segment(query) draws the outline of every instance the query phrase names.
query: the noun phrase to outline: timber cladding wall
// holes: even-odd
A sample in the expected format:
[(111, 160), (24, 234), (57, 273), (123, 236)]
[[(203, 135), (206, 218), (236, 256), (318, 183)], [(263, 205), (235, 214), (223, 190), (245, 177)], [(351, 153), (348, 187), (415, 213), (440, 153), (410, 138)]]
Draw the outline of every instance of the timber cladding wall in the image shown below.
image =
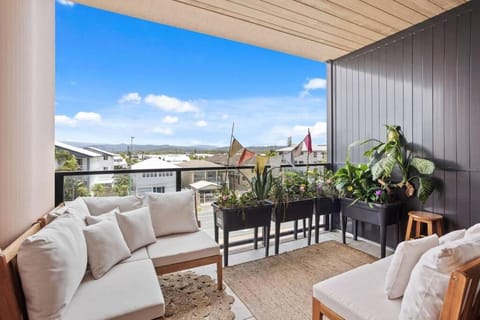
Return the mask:
[[(443, 189), (432, 196), (424, 208), (444, 215), (448, 222), (449, 229), (469, 226), (480, 221), (480, 1), (473, 1), (370, 46), (331, 62), (329, 107), (332, 124), (332, 162), (337, 166), (344, 164), (348, 145), (354, 141), (371, 137), (385, 140), (384, 124), (395, 124), (401, 126), (408, 140), (422, 147), (424, 155), (435, 159), (437, 166), (436, 176), (443, 181)], [(359, 148), (350, 154), (352, 162), (366, 162)]]

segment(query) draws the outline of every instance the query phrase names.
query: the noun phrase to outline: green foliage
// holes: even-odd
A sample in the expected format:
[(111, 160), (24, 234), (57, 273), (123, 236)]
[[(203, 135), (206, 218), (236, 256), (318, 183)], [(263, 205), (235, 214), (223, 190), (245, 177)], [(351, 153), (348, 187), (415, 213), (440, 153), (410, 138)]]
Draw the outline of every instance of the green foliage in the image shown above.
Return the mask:
[(325, 169), (323, 173), (319, 172), (318, 168), (314, 168), (313, 170), (308, 173), (309, 177), (312, 177), (313, 181), (316, 185), (316, 193), (318, 197), (329, 197), (333, 199), (338, 197), (338, 192), (336, 188), (334, 177), (334, 171)]
[(57, 171), (75, 171), (79, 169), (78, 163), (75, 157), (69, 152), (65, 150), (57, 149), (55, 151), (55, 158), (59, 166), (56, 170)]
[(258, 167), (256, 169), (256, 175), (252, 179), (250, 183), (251, 189), (253, 194), (257, 200), (265, 200), (269, 197), (272, 187), (273, 179), (271, 170), (264, 169), (261, 174)]
[(119, 196), (125, 196), (129, 194), (130, 186), (131, 184), (129, 175), (116, 175), (114, 178), (113, 188), (112, 189), (115, 194)]
[(92, 188), (92, 192), (93, 192), (95, 197), (104, 196), (105, 194), (105, 187), (101, 184), (95, 184)]
[[(396, 188), (404, 188), (406, 196), (410, 197), (416, 194), (420, 201), (424, 203), (432, 193), (435, 187), (432, 176), (435, 169), (435, 164), (430, 160), (418, 157), (414, 153), (409, 147), (400, 126), (386, 125), (387, 133), (387, 141), (383, 142), (375, 139), (370, 139), (356, 142), (349, 146), (349, 148), (372, 142), (377, 143), (363, 154), (369, 158), (368, 168), (370, 169), (373, 185), (369, 186), (356, 186), (352, 185), (352, 188), (371, 188), (375, 185), (387, 193), (387, 200), (391, 200), (392, 190)], [(345, 182), (345, 172), (336, 173), (337, 184), (337, 188), (342, 189)], [(371, 195), (365, 194), (366, 190), (359, 192), (357, 199), (372, 198)], [(345, 167), (339, 170), (345, 169), (354, 170), (353, 166), (349, 163), (347, 158), (347, 163)], [(419, 186), (417, 191), (412, 184), (417, 179)], [(399, 179), (394, 173), (399, 172)]]
[(90, 196), (89, 191), (86, 185), (86, 182), (82, 180), (78, 177), (65, 177), (64, 184), (64, 199), (67, 200), (73, 200), (78, 197), (81, 196)]
[(313, 181), (313, 177), (309, 177), (308, 173), (306, 173), (295, 171), (288, 171), (284, 173), (284, 177), (275, 178), (273, 183), (272, 196), (273, 201), (277, 203), (282, 202), (287, 203), (291, 201), (301, 200), (305, 199), (314, 198), (317, 196), (317, 184)]
[(229, 189), (227, 185), (223, 184), (219, 194), (216, 201), (220, 208), (239, 208), (250, 207), (260, 205), (264, 202), (257, 199), (255, 194), (252, 192), (247, 192), (239, 195), (234, 191)]

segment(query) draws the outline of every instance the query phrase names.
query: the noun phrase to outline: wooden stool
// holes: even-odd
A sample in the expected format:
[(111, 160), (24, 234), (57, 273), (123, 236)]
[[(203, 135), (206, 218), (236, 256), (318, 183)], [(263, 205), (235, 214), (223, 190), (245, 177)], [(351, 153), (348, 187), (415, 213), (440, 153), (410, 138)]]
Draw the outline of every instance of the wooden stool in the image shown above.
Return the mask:
[(406, 233), (405, 240), (409, 240), (413, 238), (411, 238), (411, 234), (414, 223), (415, 225), (415, 238), (419, 238), (421, 235), (421, 223), (425, 223), (427, 226), (427, 235), (431, 235), (434, 233), (433, 229), (435, 225), (435, 233), (440, 237), (443, 233), (443, 225), (442, 227), (443, 220), (443, 216), (433, 213), (429, 212), (417, 211), (410, 211), (408, 214), (409, 216)]

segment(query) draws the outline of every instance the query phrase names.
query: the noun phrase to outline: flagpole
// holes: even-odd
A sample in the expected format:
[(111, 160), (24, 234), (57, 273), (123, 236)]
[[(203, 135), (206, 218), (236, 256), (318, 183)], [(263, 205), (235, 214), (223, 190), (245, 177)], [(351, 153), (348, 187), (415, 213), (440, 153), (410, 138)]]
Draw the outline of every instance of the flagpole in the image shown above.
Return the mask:
[[(309, 159), (310, 153), (308, 145), (307, 147), (306, 145), (307, 149), (307, 159), (306, 176), (307, 180), (308, 180), (309, 164)], [(311, 137), (310, 135), (310, 132), (308, 127), (308, 136)], [(311, 138), (310, 139), (310, 146), (311, 144)]]
[(230, 188), (228, 176), (229, 175), (228, 172), (229, 162), (230, 158), (230, 154), (232, 146), (233, 139), (234, 127), (234, 122), (232, 122), (231, 136), (230, 139), (229, 150), (227, 154), (227, 161), (225, 173), (225, 181), (228, 187), (229, 188)]

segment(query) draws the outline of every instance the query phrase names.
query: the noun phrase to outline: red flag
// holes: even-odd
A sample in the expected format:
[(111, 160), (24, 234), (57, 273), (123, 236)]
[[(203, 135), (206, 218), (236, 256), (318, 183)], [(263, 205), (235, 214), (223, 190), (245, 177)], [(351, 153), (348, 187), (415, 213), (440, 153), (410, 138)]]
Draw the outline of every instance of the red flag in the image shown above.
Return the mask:
[(249, 149), (244, 148), (244, 149), (240, 157), (238, 162), (238, 166), (239, 166), (244, 162), (250, 159), (255, 156), (255, 153), (248, 150)]
[(304, 141), (305, 144), (307, 149), (308, 153), (312, 153), (313, 152), (312, 143), (310, 132), (308, 129), (308, 134), (305, 136)]

